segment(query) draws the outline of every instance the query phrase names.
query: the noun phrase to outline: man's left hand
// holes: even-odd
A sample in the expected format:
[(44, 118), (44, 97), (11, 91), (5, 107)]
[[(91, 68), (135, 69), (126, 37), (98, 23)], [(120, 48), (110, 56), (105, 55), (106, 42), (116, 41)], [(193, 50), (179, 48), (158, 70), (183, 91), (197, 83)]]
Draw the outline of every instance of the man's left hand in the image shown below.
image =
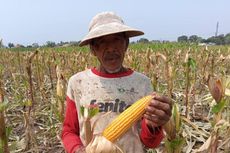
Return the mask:
[(152, 99), (150, 103), (146, 108), (146, 113), (144, 115), (145, 120), (146, 118), (146, 123), (150, 128), (154, 128), (162, 126), (168, 122), (170, 120), (172, 107), (172, 103), (170, 99), (165, 96), (160, 96), (155, 93), (152, 94), (154, 98)]

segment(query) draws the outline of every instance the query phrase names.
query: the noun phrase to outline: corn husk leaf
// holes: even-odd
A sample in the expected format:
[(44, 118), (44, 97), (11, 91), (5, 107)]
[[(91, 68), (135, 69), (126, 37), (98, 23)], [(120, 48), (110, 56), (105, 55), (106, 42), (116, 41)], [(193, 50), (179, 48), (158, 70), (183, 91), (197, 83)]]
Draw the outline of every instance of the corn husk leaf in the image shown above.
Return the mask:
[(80, 112), (81, 116), (84, 116), (84, 111), (85, 107), (84, 106), (80, 106)]
[(181, 121), (180, 114), (178, 110), (178, 105), (176, 104), (174, 104), (173, 109), (173, 116), (175, 124), (176, 132), (179, 132), (181, 125)]
[(92, 139), (93, 135), (93, 132), (94, 128), (92, 128), (91, 122), (91, 118), (96, 115), (99, 111), (99, 109), (98, 105), (90, 105), (86, 106), (81, 106), (80, 108), (80, 112), (84, 119), (83, 126), (84, 126), (85, 134), (85, 141), (86, 145), (88, 145)]
[(182, 147), (185, 141), (184, 138), (177, 137), (176, 139), (170, 141), (166, 141), (165, 144), (167, 151), (167, 153), (181, 153), (182, 151)]
[(175, 126), (174, 119), (171, 117), (169, 121), (163, 126), (164, 131), (166, 132), (167, 136), (168, 139), (171, 140), (176, 138), (176, 131)]
[(3, 112), (8, 106), (8, 102), (6, 101), (2, 102), (4, 103), (0, 103), (0, 112)]
[(95, 106), (97, 107), (90, 107), (88, 113), (89, 117), (91, 118), (97, 114), (99, 113), (99, 107)]
[(221, 101), (222, 97), (223, 97), (225, 92), (224, 93), (224, 88), (220, 79), (214, 80), (214, 78), (209, 76), (208, 83), (208, 87), (210, 92), (212, 96), (215, 100), (217, 103)]
[(104, 137), (99, 135), (96, 135), (93, 140), (88, 144), (90, 145), (87, 145), (86, 149), (86, 153), (124, 153), (120, 147), (119, 147), (115, 144), (109, 141)]
[(80, 114), (85, 118), (91, 118), (95, 116), (95, 115), (99, 113), (99, 107), (96, 105), (92, 105), (94, 106), (88, 105), (90, 106), (80, 106)]
[(188, 62), (188, 61), (190, 54), (189, 56), (189, 52), (188, 50), (185, 56), (184, 63), (184, 67)]
[(226, 96), (230, 96), (230, 89), (226, 88), (225, 90), (225, 94)]
[(214, 113), (218, 113), (222, 111), (225, 106), (226, 102), (226, 100), (222, 99), (224, 100), (222, 100), (218, 103), (212, 107), (211, 112)]
[(191, 67), (192, 70), (195, 70), (196, 68), (196, 62), (193, 58), (189, 57), (188, 59), (188, 63), (189, 67)]

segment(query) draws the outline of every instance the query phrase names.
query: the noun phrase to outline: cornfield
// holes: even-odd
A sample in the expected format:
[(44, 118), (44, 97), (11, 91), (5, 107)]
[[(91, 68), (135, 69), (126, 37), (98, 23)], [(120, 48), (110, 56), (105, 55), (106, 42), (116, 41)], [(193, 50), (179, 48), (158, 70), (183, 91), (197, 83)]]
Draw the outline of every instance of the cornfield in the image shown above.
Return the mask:
[[(146, 152), (167, 152), (171, 153), (184, 152), (188, 153), (193, 152), (211, 152), (230, 153), (230, 46), (213, 46), (203, 47), (194, 45), (176, 44), (169, 44), (134, 44), (129, 47), (124, 62), (125, 66), (145, 74), (151, 78), (153, 87), (157, 92), (170, 96), (174, 104), (173, 114), (171, 124), (165, 127), (166, 137), (158, 149), (146, 149)], [(0, 49), (0, 122), (1, 126), (0, 130), (0, 153), (10, 152), (14, 153), (23, 152), (65, 152), (61, 143), (60, 135), (61, 131), (65, 105), (65, 92), (67, 83), (69, 77), (78, 72), (98, 65), (98, 61), (90, 53), (88, 48), (68, 47), (62, 47), (58, 48), (19, 49)], [(213, 95), (212, 87), (215, 87), (216, 83), (221, 89), (221, 97)]]

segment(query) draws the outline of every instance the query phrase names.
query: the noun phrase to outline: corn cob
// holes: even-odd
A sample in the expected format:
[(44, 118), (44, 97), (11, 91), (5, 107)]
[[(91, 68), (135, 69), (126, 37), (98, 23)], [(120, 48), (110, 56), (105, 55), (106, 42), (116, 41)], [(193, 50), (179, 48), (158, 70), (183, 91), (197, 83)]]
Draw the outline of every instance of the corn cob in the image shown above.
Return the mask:
[(145, 111), (146, 106), (148, 105), (153, 97), (154, 96), (148, 95), (150, 96), (146, 96), (137, 101), (123, 112), (108, 125), (105, 129), (102, 134), (106, 139), (112, 142), (114, 142), (121, 136), (137, 121), (142, 117)]

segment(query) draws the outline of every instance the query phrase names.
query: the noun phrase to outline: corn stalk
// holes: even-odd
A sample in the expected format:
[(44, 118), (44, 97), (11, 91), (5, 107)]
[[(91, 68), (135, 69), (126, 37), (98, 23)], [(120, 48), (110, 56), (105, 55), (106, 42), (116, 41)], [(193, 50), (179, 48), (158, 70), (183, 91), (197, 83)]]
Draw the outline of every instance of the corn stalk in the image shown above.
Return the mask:
[[(190, 48), (186, 54), (184, 63), (185, 69), (185, 77), (186, 83), (185, 98), (185, 104), (186, 110), (185, 114), (186, 118), (189, 118), (190, 107), (191, 105), (189, 99), (189, 94), (191, 93), (189, 89), (189, 88), (191, 85), (191, 79), (190, 75), (192, 71), (190, 70), (195, 70), (196, 68), (196, 64), (195, 60), (191, 57), (190, 56)], [(196, 78), (196, 75), (195, 76)]]
[(8, 139), (6, 127), (5, 122), (5, 114), (4, 116), (5, 111), (4, 96), (4, 94), (2, 82), (1, 71), (0, 72), (0, 80), (1, 78), (0, 83), (0, 153), (2, 152), (5, 153), (9, 153), (8, 144)]
[[(213, 117), (213, 121), (211, 122), (213, 126), (210, 136), (206, 142), (199, 148), (197, 152), (205, 152), (216, 153), (218, 152), (218, 148), (220, 137), (220, 132), (227, 123), (229, 124), (222, 116), (223, 111), (225, 107), (227, 104), (227, 97), (225, 93), (226, 87), (226, 85), (223, 85), (223, 81), (222, 80), (217, 78), (217, 79), (212, 76), (209, 76), (208, 81), (208, 87), (211, 94), (216, 103), (217, 104), (212, 107), (212, 110), (211, 110), (214, 115)], [(228, 132), (228, 130), (226, 130), (226, 135)], [(230, 128), (230, 125), (228, 125), (229, 126)]]
[(145, 68), (145, 73), (148, 74), (149, 74), (151, 65), (151, 58), (150, 57), (151, 51), (149, 48), (146, 53), (146, 58), (147, 60)]
[(34, 51), (29, 57), (27, 61), (27, 66), (26, 68), (28, 76), (29, 88), (29, 99), (30, 99), (27, 103), (28, 108), (27, 112), (24, 112), (24, 116), (26, 131), (26, 141), (27, 139), (26, 146), (26, 150), (30, 148), (31, 144), (31, 139), (33, 143), (36, 146), (35, 149), (37, 148), (36, 141), (33, 135), (34, 132), (33, 127), (33, 123), (31, 123), (32, 119), (31, 115), (31, 111), (35, 103), (33, 94), (33, 90), (32, 73), (32, 61), (35, 56), (38, 52), (38, 50)]
[[(167, 139), (165, 141), (165, 148), (166, 152), (171, 153), (181, 153), (183, 144), (184, 142), (183, 138), (180, 135), (181, 120), (179, 110), (177, 104), (173, 104), (172, 116), (170, 119), (163, 127), (167, 135), (166, 136)], [(171, 99), (172, 98), (173, 82), (172, 69), (170, 65), (169, 64), (169, 59), (166, 57), (169, 57), (159, 53), (158, 52), (157, 57), (159, 57), (164, 61), (165, 67), (165, 74), (168, 86), (168, 95)], [(168, 53), (166, 49), (165, 51), (168, 56)]]
[(65, 82), (64, 77), (62, 73), (64, 73), (60, 70), (59, 66), (56, 67), (57, 81), (56, 92), (57, 96), (57, 100), (58, 116), (61, 122), (64, 120), (64, 105), (65, 89)]

